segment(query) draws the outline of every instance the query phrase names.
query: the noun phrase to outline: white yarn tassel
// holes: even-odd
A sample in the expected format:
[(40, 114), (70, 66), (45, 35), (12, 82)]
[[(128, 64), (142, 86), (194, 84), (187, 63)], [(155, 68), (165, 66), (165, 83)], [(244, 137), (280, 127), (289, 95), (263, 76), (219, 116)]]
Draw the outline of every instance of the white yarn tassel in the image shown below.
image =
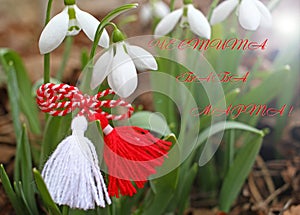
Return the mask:
[(50, 193), (54, 201), (55, 202), (60, 205), (67, 205), (71, 208), (77, 208), (86, 210), (95, 208), (95, 204), (98, 206), (105, 207), (105, 199), (108, 204), (112, 204), (111, 203), (99, 166), (98, 159), (94, 146), (90, 140), (84, 136), (88, 124), (86, 119), (84, 116), (74, 117), (72, 124), (72, 135), (63, 140), (59, 145), (46, 163), (42, 172), (42, 175)]

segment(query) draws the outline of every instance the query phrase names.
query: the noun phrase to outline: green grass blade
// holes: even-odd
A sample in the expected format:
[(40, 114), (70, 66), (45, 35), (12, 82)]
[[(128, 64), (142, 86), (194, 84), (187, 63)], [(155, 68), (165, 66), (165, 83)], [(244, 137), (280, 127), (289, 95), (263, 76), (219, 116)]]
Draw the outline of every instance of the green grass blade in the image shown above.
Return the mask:
[(225, 160), (224, 164), (225, 166), (224, 171), (227, 172), (230, 168), (233, 162), (234, 158), (235, 148), (234, 149), (235, 139), (235, 130), (231, 129), (233, 130), (228, 131), (228, 137), (226, 142), (225, 151)]
[(7, 77), (7, 87), (9, 99), (9, 101), (11, 108), (11, 113), (13, 120), (14, 129), (17, 139), (18, 143), (20, 140), (22, 130), (20, 121), (19, 117), (20, 113), (19, 105), (15, 105), (19, 103), (19, 98), (20, 98), (17, 80), (16, 72), (14, 66), (14, 62), (12, 61), (7, 61), (4, 54), (3, 55), (3, 50), (0, 49), (0, 62)]
[[(150, 185), (154, 193), (164, 192), (164, 190), (175, 190), (178, 184), (178, 172), (179, 168), (172, 168), (175, 166), (179, 166), (178, 156), (179, 157), (180, 156), (180, 152), (178, 148), (174, 148), (178, 146), (178, 142), (176, 137), (174, 134), (170, 134), (163, 139), (166, 141), (168, 141), (172, 143), (172, 153), (169, 153), (167, 159), (166, 157), (162, 166), (156, 168), (157, 172), (158, 173), (154, 175), (150, 177)], [(157, 176), (156, 175), (160, 176), (161, 175), (162, 176), (157, 178)], [(174, 170), (170, 171), (168, 171), (172, 169)], [(151, 181), (151, 178), (155, 178), (153, 179)]]
[(225, 177), (221, 190), (220, 195), (219, 206), (220, 210), (225, 212), (229, 212), (231, 206), (234, 201), (239, 193), (246, 179), (249, 174), (257, 156), (259, 152), (262, 142), (262, 136), (256, 136), (253, 141), (251, 141), (244, 145), (236, 154), (234, 161), (231, 166), (231, 167)]
[(243, 104), (247, 105), (250, 104), (266, 104), (272, 100), (273, 98), (279, 94), (284, 86), (285, 82), (290, 74), (291, 73), (289, 67), (285, 67), (280, 70), (275, 72), (270, 73), (269, 77), (264, 81), (257, 87), (252, 89), (247, 93), (243, 95), (242, 96), (241, 98), (237, 99), (234, 105)]
[(9, 178), (5, 170), (3, 165), (1, 163), (0, 168), (0, 178), (4, 189), (7, 195), (7, 196), (11, 203), (17, 214), (22, 214), (23, 209), (20, 205), (18, 199), (18, 198), (12, 186), (11, 185)]
[(147, 111), (141, 111), (132, 115), (132, 116), (130, 119), (131, 126), (132, 125), (137, 126), (148, 130), (153, 131), (161, 135), (166, 136), (170, 134), (171, 134), (171, 132), (167, 124), (167, 123), (162, 116), (157, 113), (155, 113)]
[(68, 215), (97, 215), (97, 211), (95, 210), (87, 210), (87, 211), (76, 209), (69, 209), (69, 211)]
[(31, 151), (26, 128), (24, 124), (23, 126), (20, 145), (18, 147), (16, 154), (16, 160), (15, 162), (17, 169), (14, 171), (18, 172), (18, 177), (20, 178), (15, 177), (15, 180), (21, 182), (22, 184), (22, 191), (24, 191), (24, 202), (28, 203), (28, 206), (30, 210), (32, 215), (38, 215), (38, 211), (35, 199), (35, 194), (34, 189), (35, 191), (33, 176), (31, 171), (32, 169), (32, 162)]
[[(121, 198), (121, 202), (119, 210), (117, 214), (133, 214), (133, 209), (137, 207), (136, 206), (140, 204), (141, 201), (144, 196), (145, 192), (145, 189), (139, 189), (137, 193), (134, 196), (130, 197), (123, 197)], [(106, 213), (107, 215), (109, 210), (109, 208), (107, 208)], [(112, 204), (114, 204), (114, 199), (113, 202)], [(140, 209), (140, 208), (141, 207), (137, 208)], [(103, 215), (102, 212), (101, 215)]]
[[(299, 47), (299, 40), (292, 40), (288, 41), (287, 45), (283, 48), (279, 50), (279, 53), (274, 62), (273, 68), (277, 68), (282, 65), (289, 65), (286, 67), (290, 67), (291, 75), (287, 79), (285, 86), (282, 88), (277, 100), (277, 105), (280, 106), (286, 104), (290, 105), (298, 92), (296, 87), (299, 86), (299, 81), (300, 75), (299, 71), (300, 67), (299, 60), (300, 54), (300, 50), (293, 47)], [(281, 117), (277, 119), (276, 123), (274, 140), (278, 142), (281, 138), (283, 129), (286, 125), (288, 114), (286, 113)], [(277, 0), (272, 0), (275, 1)]]
[[(179, 151), (174, 150), (174, 147), (177, 147), (178, 143), (176, 138), (174, 134), (169, 134), (164, 140), (172, 142), (172, 150), (176, 152), (169, 154), (169, 157), (165, 159), (163, 165), (157, 168), (157, 174), (162, 176), (158, 178), (150, 179), (150, 186), (152, 191), (147, 198), (154, 200), (149, 204), (145, 205), (145, 208), (143, 208), (143, 215), (158, 214), (164, 214), (166, 211), (171, 201), (174, 196), (175, 192), (178, 187), (179, 171), (178, 167), (174, 169), (170, 172), (166, 174), (162, 174), (174, 166), (174, 162), (178, 162)], [(156, 176), (154, 175), (152, 178)]]
[(49, 116), (47, 120), (44, 132), (43, 137), (41, 152), (40, 167), (42, 167), (43, 166), (47, 159), (55, 149), (58, 144), (66, 137), (69, 132), (70, 128), (71, 120), (71, 114), (69, 114), (63, 117), (57, 117)]
[(175, 168), (174, 170), (167, 174), (159, 178), (154, 179), (150, 181), (150, 184), (152, 189), (155, 194), (162, 192), (168, 191), (171, 190), (175, 190), (176, 186), (177, 188), (178, 178), (178, 168)]
[(22, 187), (18, 186), (20, 185), (20, 182), (13, 181), (15, 182), (13, 184), (15, 192), (18, 199), (18, 204), (22, 211), (23, 212), (19, 215), (31, 215), (29, 210), (28, 210), (22, 197)]
[[(16, 186), (17, 186), (20, 193), (19, 192), (20, 196), (20, 200), (21, 198), (24, 204), (24, 206), (28, 212), (27, 214), (30, 215), (39, 215), (38, 211), (37, 210), (35, 211), (32, 210), (30, 205), (28, 201), (28, 199), (25, 195), (23, 188), (22, 182), (20, 180), (17, 184), (16, 182)], [(22, 214), (22, 215), (24, 214), (24, 210)]]
[(61, 215), (61, 213), (59, 209), (52, 199), (46, 186), (45, 182), (44, 182), (42, 177), (37, 169), (34, 168), (33, 171), (34, 176), (37, 187), (39, 191), (41, 197), (45, 205), (49, 211), (50, 212), (54, 215)]
[(65, 40), (64, 47), (65, 45), (64, 50), (65, 48), (62, 59), (61, 64), (56, 74), (56, 79), (61, 81), (66, 67), (67, 63), (69, 59), (70, 54), (73, 42), (73, 38), (75, 38), (71, 36), (67, 36)]
[[(282, 88), (277, 100), (277, 106), (280, 107), (284, 105), (288, 105), (293, 104), (293, 99), (296, 98), (298, 91), (297, 93), (297, 88), (299, 84), (298, 80), (299, 80), (300, 76), (299, 71), (300, 66), (299, 65), (298, 59), (291, 64), (291, 75), (287, 78), (285, 87), (283, 88)], [(284, 112), (283, 116), (279, 118), (276, 119), (275, 133), (274, 140), (278, 143), (281, 139), (281, 137), (287, 122), (289, 116), (289, 112)], [(287, 108), (290, 110), (291, 106)], [(291, 111), (291, 115), (292, 117), (292, 113)]]
[(83, 49), (81, 52), (81, 70), (84, 70), (85, 66), (88, 64), (89, 60), (89, 55), (86, 49)]
[(164, 190), (166, 191), (155, 194), (153, 193), (151, 194), (153, 199), (150, 200), (152, 200), (144, 209), (142, 215), (147, 215), (160, 214), (164, 214), (164, 213), (167, 208), (169, 203), (174, 195), (175, 194), (171, 191), (173, 190)]
[[(237, 98), (241, 91), (239, 88), (236, 88), (226, 93), (225, 98), (226, 104), (232, 104)], [(211, 116), (209, 115), (204, 115), (200, 117), (200, 123), (201, 127), (205, 127), (204, 128), (208, 127), (211, 121)], [(222, 105), (222, 101), (219, 101), (216, 106), (217, 107), (221, 106)]]
[[(229, 122), (223, 121), (225, 122), (220, 122), (215, 124), (201, 132), (198, 138), (197, 147), (201, 146), (202, 143), (210, 137), (218, 133), (219, 132), (232, 129), (235, 129), (247, 131), (262, 136), (264, 136), (264, 132), (255, 128), (239, 122), (232, 122), (234, 121)], [(211, 151), (212, 149), (209, 144), (211, 143), (207, 143), (207, 144), (202, 147), (204, 147), (199, 159), (199, 165), (201, 166), (206, 163), (211, 159), (214, 154), (215, 151)]]
[[(186, 171), (184, 178), (184, 182), (181, 184), (181, 188), (179, 193), (177, 194), (180, 195), (180, 199), (178, 202), (178, 210), (179, 210), (178, 214), (183, 214), (186, 208), (187, 203), (189, 200), (190, 192), (192, 188), (192, 186), (198, 171), (198, 166), (195, 162), (187, 173)], [(184, 201), (185, 200), (187, 201)]]
[(62, 205), (62, 215), (69, 215), (69, 207), (64, 205), (63, 207)]
[(8, 78), (8, 85), (12, 83), (13, 80), (17, 91), (12, 92), (15, 94), (19, 94), (19, 97), (16, 97), (17, 101), (18, 102), (13, 104), (19, 104), (23, 113), (25, 115), (30, 127), (30, 130), (38, 135), (40, 132), (40, 122), (38, 116), (38, 112), (37, 107), (31, 93), (31, 88), (32, 88), (30, 79), (29, 79), (28, 75), (21, 58), (17, 53), (11, 50), (7, 49), (0, 49), (0, 54), (1, 64), (2, 64), (7, 76), (11, 76), (14, 75), (14, 79)]
[(264, 132), (260, 130), (253, 127), (247, 125), (243, 123), (230, 121), (228, 122), (221, 122), (217, 123), (206, 129), (199, 135), (197, 146), (198, 147), (209, 137), (214, 135), (215, 134), (224, 130), (236, 129), (251, 132), (259, 135), (264, 136)]
[[(18, 104), (20, 98), (16, 73), (13, 61), (9, 61), (5, 58), (4, 51), (0, 49), (0, 62), (7, 77), (7, 86), (9, 101), (10, 107), (11, 105), (11, 114), (12, 116), (14, 129), (17, 142), (17, 151), (20, 146), (22, 130), (20, 118), (19, 119), (20, 113), (20, 108)], [(18, 161), (15, 165), (14, 176), (15, 180), (18, 181), (20, 180), (19, 170)]]

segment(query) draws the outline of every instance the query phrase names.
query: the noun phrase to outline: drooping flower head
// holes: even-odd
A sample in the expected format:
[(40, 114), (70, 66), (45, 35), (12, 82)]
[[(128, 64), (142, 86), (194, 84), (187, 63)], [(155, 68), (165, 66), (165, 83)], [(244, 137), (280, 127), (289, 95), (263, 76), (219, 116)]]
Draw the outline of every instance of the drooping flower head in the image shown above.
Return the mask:
[[(82, 29), (89, 39), (93, 41), (97, 28), (100, 23), (97, 19), (90, 14), (86, 12), (79, 9), (76, 5), (74, 0), (65, 0), (65, 7), (62, 12), (53, 17), (45, 27), (42, 32), (39, 41), (39, 47), (41, 54), (49, 53), (58, 47), (63, 41), (66, 36), (73, 36), (78, 34)], [(105, 29), (99, 41), (99, 45), (106, 48), (109, 46), (109, 37)]]
[(176, 24), (180, 21), (180, 26), (183, 27), (188, 27), (195, 34), (201, 37), (203, 37), (209, 39), (211, 35), (211, 29), (208, 21), (201, 11), (195, 8), (193, 4), (192, 5), (192, 0), (184, 0), (184, 5), (182, 8), (175, 10), (166, 16), (160, 21), (155, 30), (155, 35), (160, 36), (165, 35), (169, 33), (175, 28)]
[(108, 83), (111, 88), (121, 97), (125, 98), (131, 95), (135, 90), (137, 86), (138, 82), (137, 74), (137, 70), (157, 70), (158, 67), (155, 59), (149, 52), (138, 46), (130, 45), (124, 41), (124, 36), (118, 28), (113, 31), (112, 39), (114, 43), (111, 46), (96, 62), (94, 66), (91, 84), (91, 88), (94, 89), (100, 84), (101, 84), (106, 77), (108, 77)]
[(237, 9), (237, 13), (240, 25), (247, 30), (257, 30), (258, 27), (262, 25), (265, 26), (270, 26), (272, 23), (272, 18), (271, 14), (268, 9), (263, 3), (258, 0), (226, 0), (217, 6), (214, 10), (212, 14), (210, 23), (213, 25), (217, 23), (221, 22), (227, 18), (231, 14), (236, 7)]
[(140, 14), (141, 23), (145, 25), (149, 23), (153, 17), (161, 19), (162, 18), (166, 16), (170, 11), (170, 10), (167, 4), (160, 0), (150, 0), (150, 2), (145, 4), (141, 7)]

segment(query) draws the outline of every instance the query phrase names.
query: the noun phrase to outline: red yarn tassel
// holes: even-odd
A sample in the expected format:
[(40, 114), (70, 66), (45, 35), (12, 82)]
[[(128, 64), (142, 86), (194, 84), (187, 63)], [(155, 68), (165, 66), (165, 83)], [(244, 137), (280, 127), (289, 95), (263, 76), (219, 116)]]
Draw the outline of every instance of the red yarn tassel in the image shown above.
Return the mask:
[(155, 167), (163, 165), (164, 157), (167, 157), (167, 153), (173, 143), (162, 140), (155, 137), (147, 130), (138, 127), (130, 126), (125, 126), (113, 128), (108, 124), (108, 120), (101, 114), (95, 114), (92, 120), (100, 120), (103, 129), (105, 146), (104, 149), (104, 159), (108, 168), (109, 178), (108, 191), (109, 195), (119, 197), (119, 193), (122, 195), (127, 195), (131, 196), (138, 192), (132, 183), (133, 181), (138, 188), (143, 188), (147, 180), (149, 175), (156, 173)]
[(111, 196), (119, 197), (119, 192), (122, 195), (127, 195), (131, 196), (137, 192), (131, 181), (134, 181), (138, 188), (142, 188), (146, 182), (149, 175), (156, 173), (155, 167), (162, 165), (167, 153), (171, 146), (171, 142), (161, 140), (155, 137), (148, 131), (138, 127), (125, 126), (114, 128), (107, 136), (103, 137), (106, 144), (104, 151), (104, 158), (107, 165), (110, 176), (109, 179), (108, 191)]

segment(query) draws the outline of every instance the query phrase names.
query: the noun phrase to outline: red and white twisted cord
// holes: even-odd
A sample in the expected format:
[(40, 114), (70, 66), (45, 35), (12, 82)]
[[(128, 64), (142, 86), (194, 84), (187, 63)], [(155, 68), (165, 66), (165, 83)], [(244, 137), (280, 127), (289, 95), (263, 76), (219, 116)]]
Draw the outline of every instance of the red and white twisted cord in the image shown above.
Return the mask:
[[(76, 109), (80, 109), (78, 115), (85, 115), (89, 118), (96, 113), (98, 113), (104, 116), (109, 120), (121, 120), (130, 117), (134, 110), (131, 104), (121, 99), (115, 100), (100, 100), (106, 96), (115, 94), (113, 90), (109, 89), (100, 92), (93, 96), (85, 95), (76, 87), (65, 84), (58, 84), (48, 83), (41, 86), (37, 91), (37, 96), (36, 101), (42, 111), (48, 113), (53, 116), (63, 116), (75, 110)], [(103, 111), (102, 108), (114, 108), (117, 107), (123, 107), (127, 108), (127, 112), (123, 114), (116, 115)]]

